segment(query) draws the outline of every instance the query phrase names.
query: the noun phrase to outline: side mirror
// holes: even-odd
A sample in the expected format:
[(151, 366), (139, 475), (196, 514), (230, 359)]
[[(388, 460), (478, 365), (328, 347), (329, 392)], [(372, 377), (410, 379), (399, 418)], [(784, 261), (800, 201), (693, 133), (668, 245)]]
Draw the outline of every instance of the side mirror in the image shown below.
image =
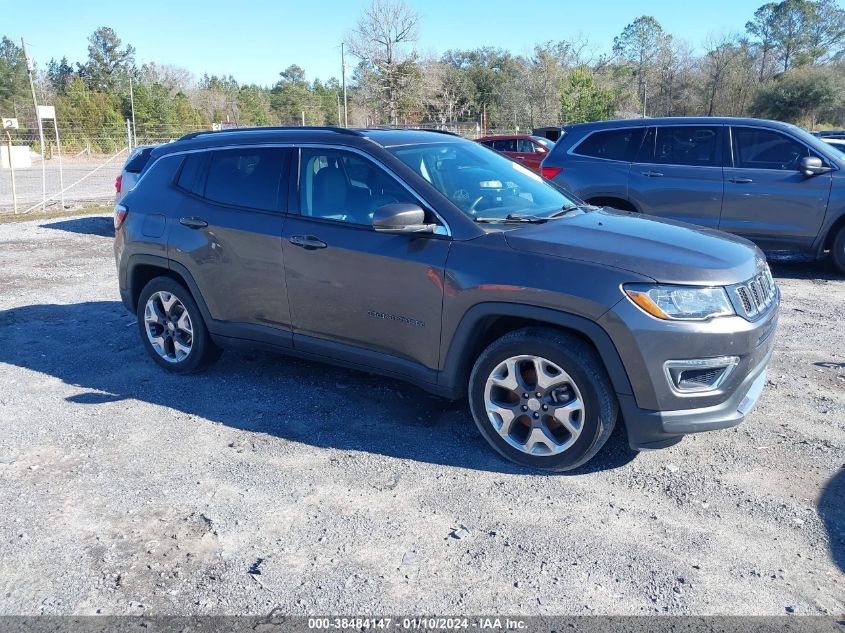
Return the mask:
[(820, 158), (814, 157), (802, 157), (799, 163), (799, 171), (804, 175), (808, 177), (825, 173), (826, 173), (832, 170), (828, 167), (824, 166)]
[(536, 146), (535, 147), (535, 153), (541, 154), (545, 154), (548, 150), (545, 147), (538, 145)]
[(373, 226), (376, 231), (392, 233), (434, 233), (436, 224), (425, 224), (425, 211), (416, 204), (400, 203), (391, 203), (377, 208), (374, 212), (373, 219)]

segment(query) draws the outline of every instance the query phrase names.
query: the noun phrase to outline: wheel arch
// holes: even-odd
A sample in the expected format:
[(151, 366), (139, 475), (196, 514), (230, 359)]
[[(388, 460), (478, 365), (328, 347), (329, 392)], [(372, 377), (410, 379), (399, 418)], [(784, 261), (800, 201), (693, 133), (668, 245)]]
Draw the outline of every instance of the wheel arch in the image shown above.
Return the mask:
[(471, 370), (481, 352), (493, 341), (514, 330), (534, 326), (549, 327), (568, 332), (589, 344), (599, 355), (615, 391), (622, 394), (632, 394), (632, 388), (620, 356), (609, 336), (601, 326), (584, 317), (548, 308), (505, 303), (490, 302), (474, 305), (464, 316), (455, 331), (438, 381), (445, 391), (457, 398), (466, 394), (467, 384)]
[(840, 230), (842, 230), (845, 225), (845, 212), (843, 212), (832, 224), (828, 230), (823, 241), (820, 256), (825, 250), (829, 250), (833, 248), (833, 243)]
[(137, 310), (140, 293), (149, 281), (156, 277), (162, 276), (171, 278), (185, 286), (198, 306), (206, 323), (210, 323), (210, 314), (202, 296), (193, 278), (187, 269), (182, 265), (162, 257), (138, 254), (132, 256), (129, 262), (127, 271), (128, 291), (126, 298), (131, 304), (126, 306), (134, 315)]
[(616, 196), (594, 196), (585, 201), (596, 206), (606, 206), (616, 208), (625, 211), (639, 212), (639, 210), (632, 201)]

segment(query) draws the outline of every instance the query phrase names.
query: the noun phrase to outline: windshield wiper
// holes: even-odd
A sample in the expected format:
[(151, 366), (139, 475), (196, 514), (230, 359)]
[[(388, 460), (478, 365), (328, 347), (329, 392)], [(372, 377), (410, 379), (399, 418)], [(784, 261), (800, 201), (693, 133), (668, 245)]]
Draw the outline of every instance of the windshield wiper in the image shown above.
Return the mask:
[(478, 217), (474, 218), (474, 221), (480, 223), (543, 223), (547, 221), (549, 217), (533, 216), (525, 216), (517, 214), (509, 214), (504, 217)]
[(591, 211), (600, 208), (593, 205), (581, 205), (573, 203), (571, 204), (565, 205), (560, 209), (550, 214), (547, 218), (558, 218), (567, 214), (572, 211), (579, 210)]

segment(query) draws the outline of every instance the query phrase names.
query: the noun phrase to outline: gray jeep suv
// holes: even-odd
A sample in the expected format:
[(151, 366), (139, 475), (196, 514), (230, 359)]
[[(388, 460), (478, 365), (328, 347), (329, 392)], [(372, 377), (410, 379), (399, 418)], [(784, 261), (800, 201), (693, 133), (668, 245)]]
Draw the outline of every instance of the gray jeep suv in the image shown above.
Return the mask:
[(760, 396), (773, 344), (780, 296), (761, 251), (743, 239), (670, 221), (588, 206), (526, 168), (474, 142), (432, 131), (269, 128), (194, 134), (154, 150), (140, 180), (115, 209), (115, 251), (122, 301), (137, 317), (141, 340), (155, 363), (181, 374), (202, 369), (226, 348), (258, 347), (408, 380), (428, 391), (453, 399), (466, 396), (480, 432), (501, 455), (529, 467), (566, 471), (587, 461), (604, 445), (621, 413), (632, 448), (665, 448), (686, 434), (740, 424)]
[(566, 126), (564, 134), (542, 164), (543, 175), (591, 203), (686, 221), (744, 236), (768, 251), (792, 251), (818, 258), (829, 251), (836, 266), (845, 273), (845, 156), (821, 140), (795, 126), (774, 121), (740, 118), (681, 118), (677, 117), (596, 122)]

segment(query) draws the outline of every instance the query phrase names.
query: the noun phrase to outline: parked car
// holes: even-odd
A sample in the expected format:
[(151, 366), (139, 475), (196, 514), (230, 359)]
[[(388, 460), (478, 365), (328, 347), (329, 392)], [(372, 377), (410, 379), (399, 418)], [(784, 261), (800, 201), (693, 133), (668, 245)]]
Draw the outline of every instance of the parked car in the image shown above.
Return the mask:
[(545, 127), (540, 127), (532, 129), (532, 136), (544, 138), (555, 142), (559, 139), (563, 132), (563, 128), (560, 126), (549, 126)]
[(837, 150), (845, 154), (845, 138), (831, 137), (821, 137), (823, 141)]
[(817, 131), (810, 133), (818, 138), (825, 139), (829, 139), (833, 138), (838, 139), (845, 139), (845, 130), (829, 130), (825, 131)]
[(790, 124), (743, 118), (658, 118), (590, 123), (572, 125), (542, 164), (543, 175), (593, 204), (686, 221), (740, 235), (754, 241), (764, 250), (800, 252), (817, 258), (830, 251), (837, 267), (845, 273), (845, 157), (820, 139)]
[(539, 173), (541, 163), (553, 146), (554, 142), (542, 137), (526, 135), (496, 135), (487, 136), (477, 139), (478, 142), (522, 163), (531, 170)]
[[(179, 374), (203, 369), (225, 349), (259, 347), (403, 379), (452, 400), (466, 396), (479, 431), (495, 450), (521, 465), (552, 470), (569, 470), (589, 460), (607, 441), (621, 412), (631, 446), (638, 449), (672, 446), (686, 434), (738, 425), (749, 412), (763, 389), (777, 321), (779, 293), (761, 251), (743, 239), (666, 220), (589, 207), (531, 171), (482, 145), (444, 133), (408, 130), (359, 130), (301, 127), (192, 134), (154, 150), (139, 182), (115, 208), (115, 252), (122, 303), (137, 317), (141, 342), (157, 365)], [(323, 411), (317, 415), (341, 417), (347, 412)]]
[(115, 200), (118, 204), (123, 197), (136, 183), (144, 167), (149, 159), (151, 151), (158, 145), (139, 145), (131, 150), (122, 168), (121, 172), (117, 177), (115, 183), (115, 189), (116, 193)]

